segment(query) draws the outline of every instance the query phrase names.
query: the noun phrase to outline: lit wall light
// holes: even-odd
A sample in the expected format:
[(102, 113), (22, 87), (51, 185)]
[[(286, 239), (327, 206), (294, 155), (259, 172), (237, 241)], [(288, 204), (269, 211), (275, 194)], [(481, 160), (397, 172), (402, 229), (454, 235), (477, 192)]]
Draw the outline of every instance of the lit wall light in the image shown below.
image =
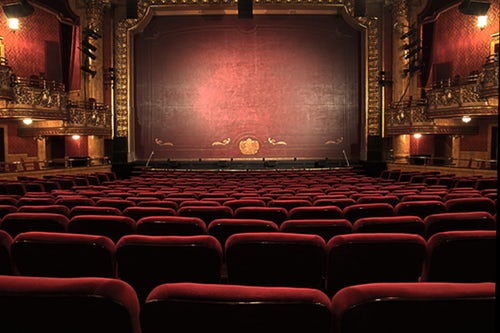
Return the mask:
[(24, 118), (23, 121), (23, 123), (27, 125), (31, 125), (33, 121), (31, 118)]
[(477, 17), (477, 26), (482, 30), (486, 27), (487, 23), (487, 17), (486, 15), (482, 15)]
[(416, 139), (420, 139), (422, 136), (422, 134), (418, 133), (416, 133), (412, 136)]
[(80, 135), (72, 135), (72, 139), (75, 140), (75, 141), (80, 139)]
[(469, 123), (471, 121), (471, 117), (469, 116), (463, 116), (462, 118), (462, 122), (467, 123)]
[(14, 32), (16, 32), (19, 28), (19, 19), (17, 18), (9, 18), (8, 21), (8, 25), (10, 29)]

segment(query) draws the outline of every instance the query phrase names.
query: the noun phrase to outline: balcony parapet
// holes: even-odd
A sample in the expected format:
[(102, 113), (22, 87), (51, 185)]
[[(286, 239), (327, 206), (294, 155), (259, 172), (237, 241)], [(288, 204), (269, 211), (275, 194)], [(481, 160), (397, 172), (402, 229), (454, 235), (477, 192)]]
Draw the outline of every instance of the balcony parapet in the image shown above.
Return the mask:
[(0, 108), (0, 118), (27, 118), (49, 120), (61, 120), (66, 119), (67, 115), (66, 105), (68, 96), (63, 84), (43, 79), (33, 76), (29, 78), (25, 78), (11, 75), (10, 79), (13, 95), (11, 99), (7, 98), (3, 108)]
[(478, 78), (479, 90), (480, 95), (485, 98), (496, 98), (496, 102), (498, 106), (499, 75), (499, 54), (494, 54), (487, 57), (487, 62), (483, 65), (483, 69)]
[[(451, 79), (434, 82), (431, 89), (427, 90), (428, 108), (428, 114), (429, 118), (437, 118), (460, 117), (466, 115), (471, 116), (498, 115), (497, 105), (487, 97), (483, 95), (489, 88), (494, 83), (489, 69), (464, 77), (457, 77)], [(498, 79), (497, 77), (496, 85), (498, 90)], [(499, 92), (496, 92), (497, 97)]]

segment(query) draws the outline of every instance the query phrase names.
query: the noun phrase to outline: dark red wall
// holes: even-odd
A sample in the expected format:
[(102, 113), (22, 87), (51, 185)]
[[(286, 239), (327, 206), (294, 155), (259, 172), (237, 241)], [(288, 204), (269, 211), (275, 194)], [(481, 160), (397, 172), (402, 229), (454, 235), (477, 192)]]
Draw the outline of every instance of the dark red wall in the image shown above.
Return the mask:
[[(353, 158), (359, 157), (359, 141), (361, 50), (361, 32), (349, 26), (340, 16), (294, 15), (286, 16), (256, 15), (250, 20), (227, 16), (212, 16), (154, 17), (144, 31), (135, 36), (135, 152), (138, 159), (147, 159), (151, 151), (155, 151), (155, 158), (286, 158), (291, 157), (326, 158), (342, 158), (342, 149)], [(154, 138), (170, 143), (170, 145), (157, 145)], [(229, 137), (229, 144), (219, 144)]]

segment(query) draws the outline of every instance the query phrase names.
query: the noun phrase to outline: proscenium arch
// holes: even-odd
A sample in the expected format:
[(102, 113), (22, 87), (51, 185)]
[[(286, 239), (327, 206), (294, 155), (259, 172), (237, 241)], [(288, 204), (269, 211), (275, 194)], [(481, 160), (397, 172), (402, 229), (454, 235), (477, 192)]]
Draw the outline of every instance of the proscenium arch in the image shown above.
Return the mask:
[[(186, 0), (179, 3), (174, 0), (143, 0), (138, 3), (138, 19), (123, 19), (114, 23), (114, 57), (113, 61), (115, 69), (114, 114), (114, 137), (128, 140), (128, 162), (135, 161), (134, 118), (134, 58), (134, 34), (143, 30), (154, 16), (185, 15), (237, 15), (237, 1), (228, 0), (223, 3), (218, 3), (214, 0), (212, 4), (205, 0), (200, 4), (195, 0), (189, 5)], [(299, 0), (283, 3), (279, 0), (264, 2), (257, 0), (254, 3), (253, 15), (277, 15), (281, 14), (292, 15), (341, 15), (346, 22), (355, 29), (361, 31), (361, 61), (360, 108), (360, 159), (366, 159), (367, 149), (367, 136), (380, 136), (382, 129), (382, 121), (383, 117), (380, 105), (381, 96), (378, 84), (378, 74), (381, 66), (380, 35), (380, 21), (375, 17), (354, 18), (352, 1), (329, 0), (328, 4), (318, 3), (302, 4)]]

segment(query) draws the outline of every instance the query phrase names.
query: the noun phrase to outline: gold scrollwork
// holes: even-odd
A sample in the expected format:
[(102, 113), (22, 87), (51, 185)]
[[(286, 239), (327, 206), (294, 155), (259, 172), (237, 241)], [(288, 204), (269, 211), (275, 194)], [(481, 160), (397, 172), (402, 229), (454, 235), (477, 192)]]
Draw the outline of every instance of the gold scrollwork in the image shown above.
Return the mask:
[(173, 146), (175, 145), (171, 142), (166, 142), (158, 138), (155, 138), (154, 140), (155, 144), (162, 146)]
[(221, 141), (216, 141), (212, 142), (211, 146), (224, 146), (228, 145), (231, 141), (231, 138), (227, 137), (229, 138), (226, 138)]
[(329, 140), (325, 141), (324, 145), (338, 144), (342, 143), (344, 139), (343, 137), (338, 137), (340, 138), (337, 138), (333, 140)]
[(281, 140), (279, 141), (273, 138), (267, 138), (268, 142), (272, 145), (287, 145), (287, 142)]

